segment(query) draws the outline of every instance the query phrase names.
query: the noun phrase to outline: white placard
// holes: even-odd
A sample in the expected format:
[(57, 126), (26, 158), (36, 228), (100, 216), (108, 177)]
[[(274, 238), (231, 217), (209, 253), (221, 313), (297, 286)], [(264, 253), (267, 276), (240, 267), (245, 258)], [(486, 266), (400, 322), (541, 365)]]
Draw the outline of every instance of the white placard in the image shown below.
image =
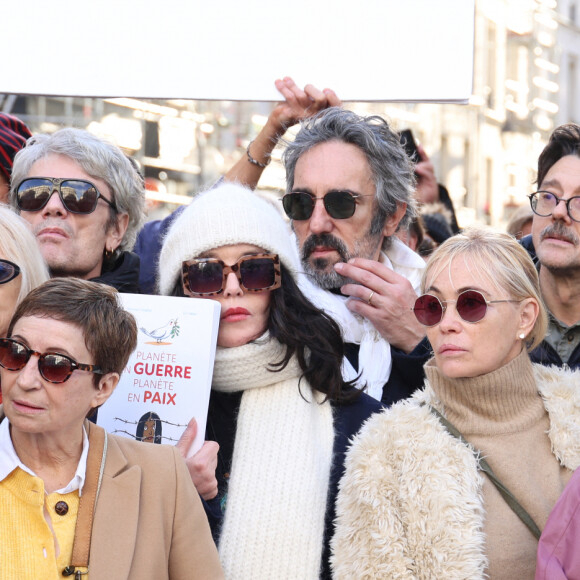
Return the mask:
[(0, 93), (118, 97), (219, 99), (232, 100), (280, 100), (272, 81), (288, 74), (301, 86), (310, 82), (320, 88), (332, 87), (344, 101), (420, 101), (467, 102), (473, 87), (474, 0), (294, 0), (290, 3), (271, 0), (163, 0), (78, 2), (70, 0), (7, 2), (2, 9), (2, 43), (5, 48)]
[(190, 419), (195, 416), (198, 426), (197, 436), (189, 451), (190, 456), (202, 446), (204, 439), (220, 313), (220, 305), (217, 301), (204, 299), (128, 294), (119, 294), (124, 307), (136, 317), (138, 329), (138, 344), (115, 391), (108, 401), (99, 409), (97, 423), (111, 433), (115, 433), (151, 443), (176, 444)]

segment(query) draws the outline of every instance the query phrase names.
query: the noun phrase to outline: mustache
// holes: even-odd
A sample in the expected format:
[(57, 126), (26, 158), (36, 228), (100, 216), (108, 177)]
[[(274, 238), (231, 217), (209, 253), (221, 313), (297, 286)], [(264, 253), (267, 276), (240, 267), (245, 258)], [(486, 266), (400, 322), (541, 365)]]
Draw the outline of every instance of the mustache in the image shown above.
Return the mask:
[(65, 222), (61, 219), (48, 219), (33, 227), (33, 232), (36, 237), (42, 230), (49, 228), (57, 228), (65, 232), (69, 237), (73, 237), (73, 231), (69, 224)]
[(548, 237), (556, 237), (564, 240), (575, 245), (579, 244), (580, 240), (577, 235), (572, 229), (568, 229), (562, 222), (558, 221), (543, 229), (540, 234), (540, 239), (541, 241)]
[(307, 238), (303, 245), (301, 255), (302, 260), (307, 260), (316, 247), (322, 246), (331, 248), (337, 251), (343, 261), (347, 262), (350, 257), (347, 247), (342, 240), (330, 234), (324, 233), (326, 234), (313, 234)]

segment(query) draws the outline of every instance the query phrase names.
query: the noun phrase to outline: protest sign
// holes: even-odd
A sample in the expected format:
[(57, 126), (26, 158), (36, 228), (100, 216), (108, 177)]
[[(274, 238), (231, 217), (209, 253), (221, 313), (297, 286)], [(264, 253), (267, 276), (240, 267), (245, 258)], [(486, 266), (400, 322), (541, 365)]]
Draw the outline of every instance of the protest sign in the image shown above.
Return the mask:
[(132, 354), (115, 392), (99, 411), (97, 422), (109, 432), (119, 434), (150, 443), (176, 444), (190, 419), (195, 416), (198, 426), (198, 432), (188, 455), (195, 453), (203, 445), (220, 313), (220, 304), (213, 300), (175, 297), (120, 294), (123, 306), (136, 317), (138, 331), (138, 346)]

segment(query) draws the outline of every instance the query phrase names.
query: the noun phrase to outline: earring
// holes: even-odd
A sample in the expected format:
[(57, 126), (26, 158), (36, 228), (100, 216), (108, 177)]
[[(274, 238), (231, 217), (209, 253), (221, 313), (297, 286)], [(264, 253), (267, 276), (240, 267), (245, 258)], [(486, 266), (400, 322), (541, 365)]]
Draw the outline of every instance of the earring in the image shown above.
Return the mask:
[(523, 340), (525, 338), (525, 334), (522, 332), (521, 332), (518, 337), (519, 337), (519, 339)]

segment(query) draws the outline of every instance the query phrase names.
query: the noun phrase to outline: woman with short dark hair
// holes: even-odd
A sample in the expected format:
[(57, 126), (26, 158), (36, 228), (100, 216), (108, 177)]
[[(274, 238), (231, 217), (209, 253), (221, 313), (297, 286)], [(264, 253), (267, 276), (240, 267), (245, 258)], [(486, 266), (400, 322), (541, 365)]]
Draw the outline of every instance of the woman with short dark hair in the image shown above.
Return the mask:
[(85, 419), (111, 396), (138, 340), (135, 318), (121, 307), (116, 291), (108, 286), (74, 278), (56, 278), (32, 290), (15, 311), (5, 338), (0, 338), (0, 369), (4, 399), (0, 412), (0, 573), (2, 579), (32, 578), (55, 579), (65, 576), (88, 577), (92, 580), (119, 578), (135, 580), (144, 578), (167, 579), (197, 578), (211, 580), (223, 576), (201, 503), (177, 450), (170, 446), (150, 445), (109, 434)]

